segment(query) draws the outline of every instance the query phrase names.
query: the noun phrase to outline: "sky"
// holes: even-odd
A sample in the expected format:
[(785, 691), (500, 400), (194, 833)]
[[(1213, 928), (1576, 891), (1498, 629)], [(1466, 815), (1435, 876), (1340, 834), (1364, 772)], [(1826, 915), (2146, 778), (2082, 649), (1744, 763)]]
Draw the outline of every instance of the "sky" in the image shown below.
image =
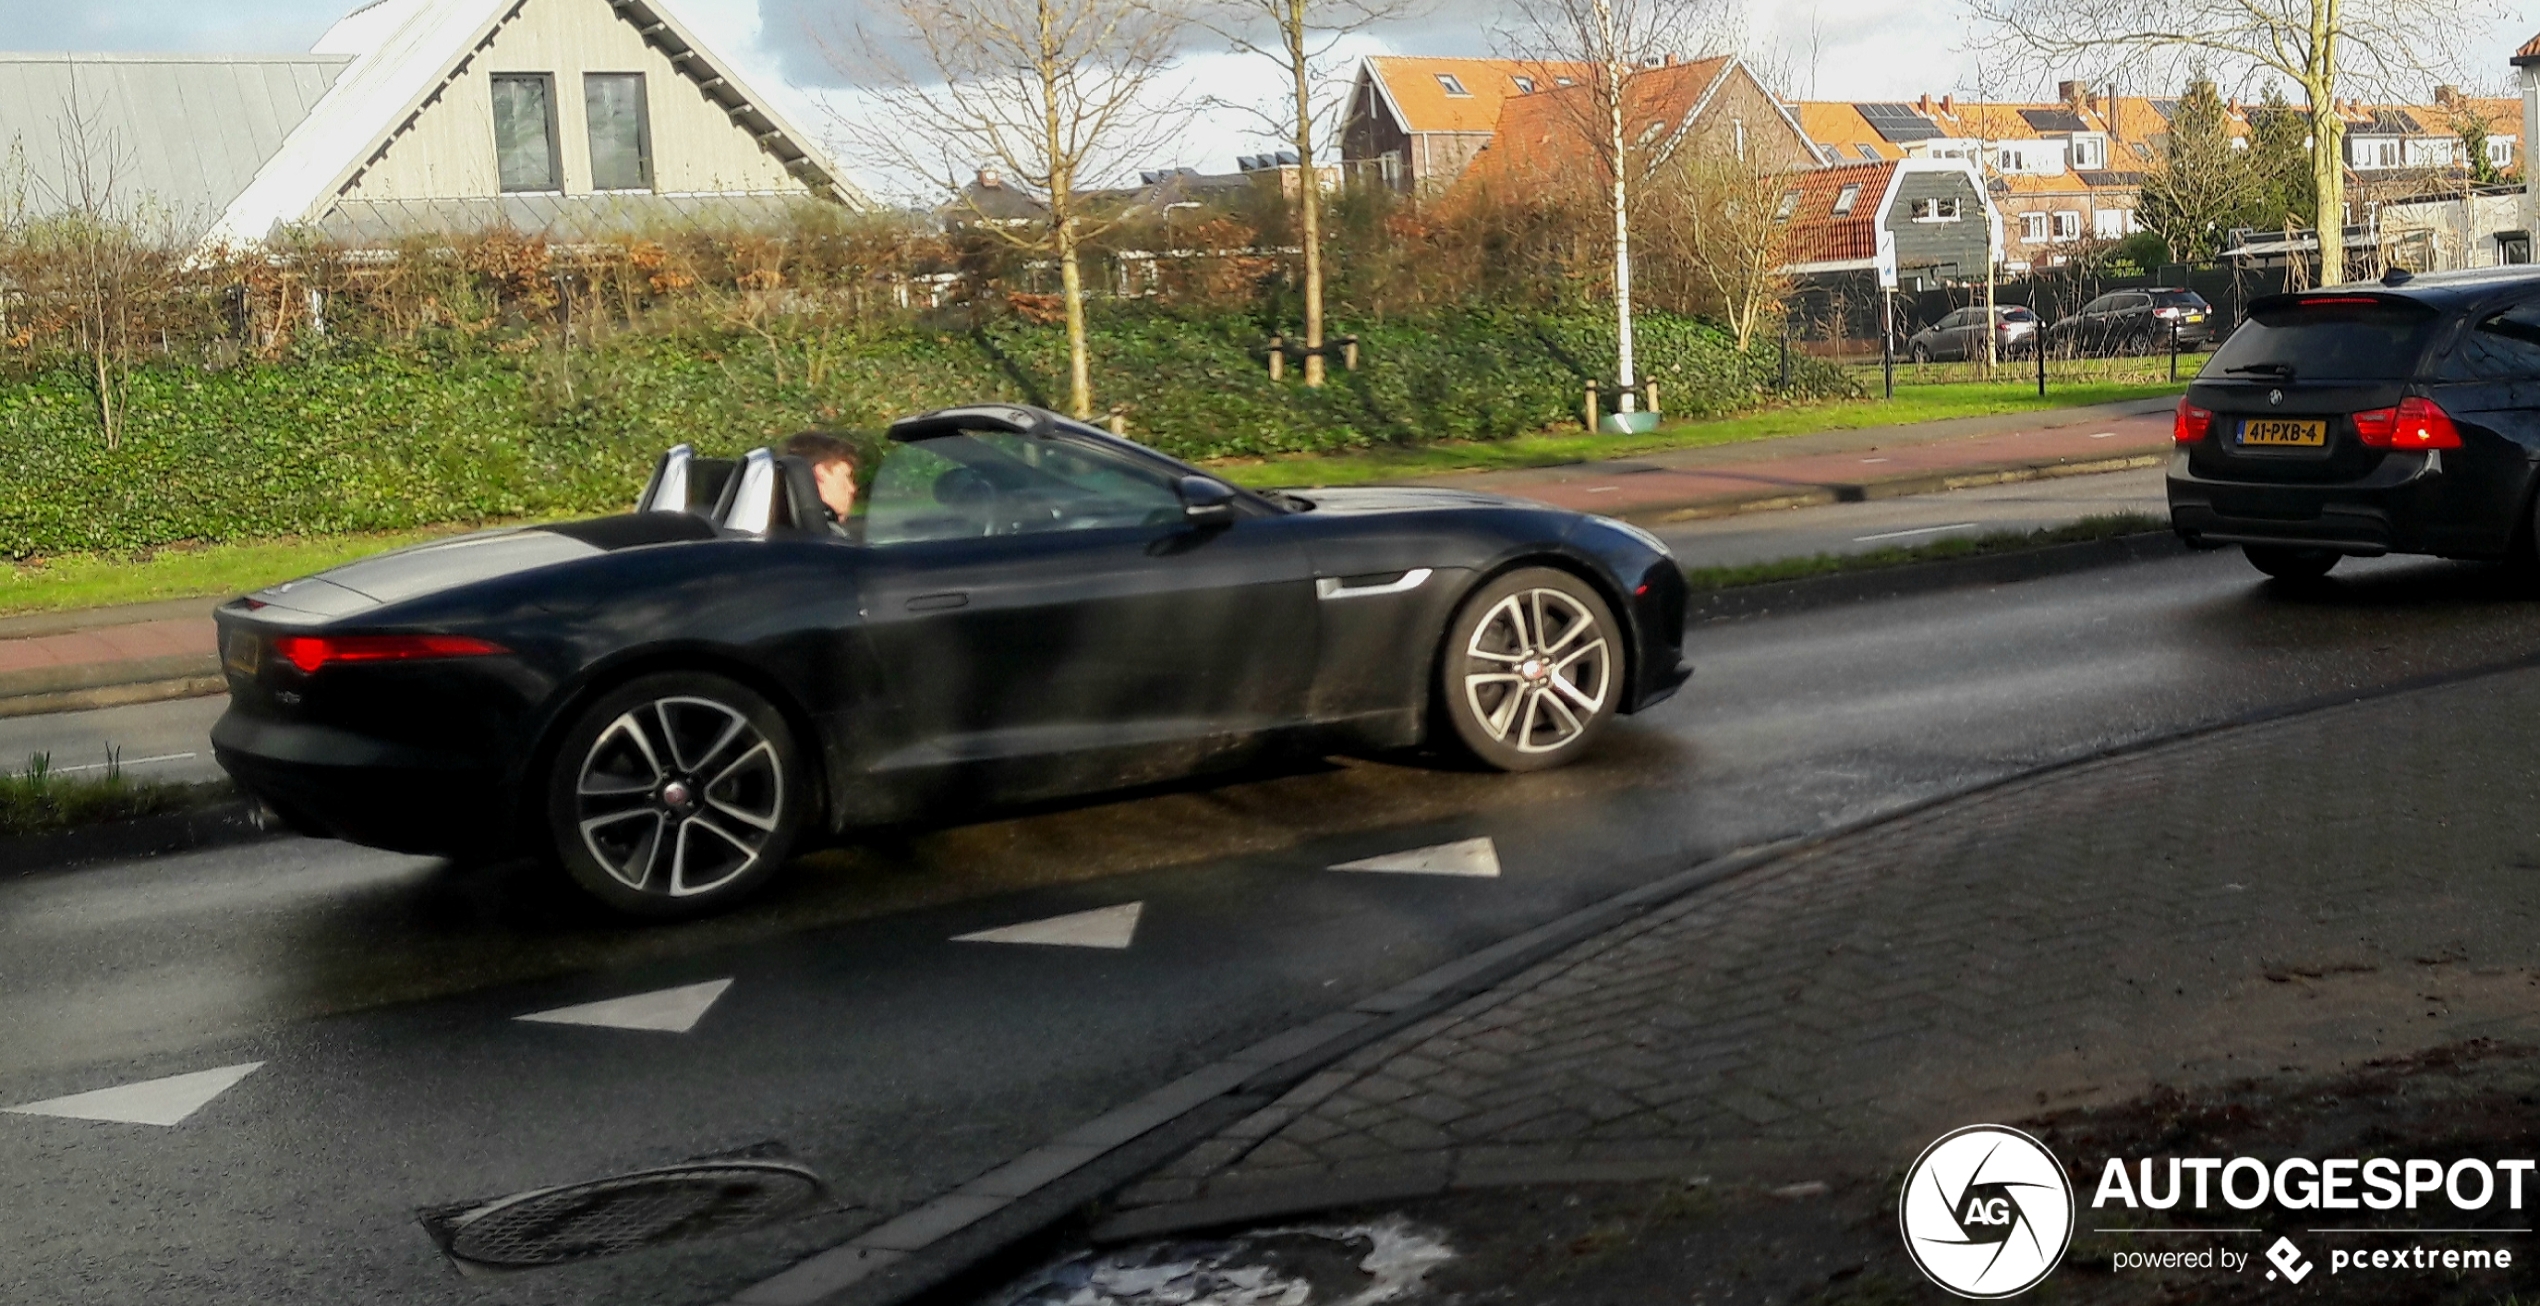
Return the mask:
[[(1785, 93), (1809, 99), (1909, 100), (1923, 93), (1970, 95), (1982, 84), (2001, 96), (2043, 94), (2060, 70), (1985, 68), (1953, 0), (1724, 0), (1742, 32), (1739, 42), (1760, 67), (1782, 74)], [(286, 52), (304, 49), (359, 0), (0, 0), (0, 49), (26, 51)], [(805, 128), (836, 140), (832, 115), (857, 112), (857, 101), (826, 53), (848, 39), (868, 7), (862, 0), (656, 0), (667, 5)], [(1510, 0), (1434, 0), (1426, 16), (1369, 32), (1336, 53), (1342, 57), (1385, 52), (1487, 56), (1503, 49)], [(1236, 156), (1277, 147), (1252, 116), (1228, 107), (1203, 114), (1164, 155), (1135, 165), (1232, 171)], [(1177, 69), (1183, 87), (1237, 103), (1267, 103), (1279, 94), (1279, 73), (1266, 61), (1193, 44)], [(2506, 4), (2485, 38), (2465, 43), (2468, 87), (2501, 88), (2507, 81), (2506, 58), (2540, 23), (2540, 0)]]

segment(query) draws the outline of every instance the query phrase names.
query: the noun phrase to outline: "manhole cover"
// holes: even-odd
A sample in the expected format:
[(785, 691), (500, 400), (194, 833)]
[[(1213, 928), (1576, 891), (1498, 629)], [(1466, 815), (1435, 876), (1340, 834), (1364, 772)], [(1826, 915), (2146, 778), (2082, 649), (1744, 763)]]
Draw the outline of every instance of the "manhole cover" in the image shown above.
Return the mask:
[(640, 1249), (733, 1233), (785, 1219), (818, 1203), (826, 1194), (817, 1176), (802, 1167), (778, 1161), (723, 1160), (686, 1163), (500, 1198), (433, 1220), (449, 1255), (463, 1262), (494, 1268), (530, 1268), (609, 1256)]

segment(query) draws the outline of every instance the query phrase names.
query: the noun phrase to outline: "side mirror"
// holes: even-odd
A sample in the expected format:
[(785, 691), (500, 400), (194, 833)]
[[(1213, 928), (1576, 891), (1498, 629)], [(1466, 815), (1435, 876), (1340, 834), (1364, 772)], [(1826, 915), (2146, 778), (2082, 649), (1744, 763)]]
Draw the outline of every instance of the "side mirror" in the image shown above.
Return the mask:
[(1228, 485), (1207, 477), (1194, 475), (1182, 477), (1177, 488), (1184, 507), (1185, 519), (1192, 526), (1210, 528), (1230, 526), (1236, 518), (1234, 503), (1236, 492)]

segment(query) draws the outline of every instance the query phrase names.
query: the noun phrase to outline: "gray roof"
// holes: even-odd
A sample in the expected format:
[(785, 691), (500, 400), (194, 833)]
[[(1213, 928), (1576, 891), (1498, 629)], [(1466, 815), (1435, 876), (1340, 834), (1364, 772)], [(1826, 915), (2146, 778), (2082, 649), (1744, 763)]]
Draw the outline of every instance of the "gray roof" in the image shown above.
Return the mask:
[(76, 205), (82, 189), (78, 159), (86, 155), (91, 193), (124, 216), (168, 224), (188, 236), (205, 228), (240, 194), (351, 60), (340, 56), (165, 56), (0, 53), (0, 147), (14, 157), (0, 177), (0, 189), (22, 192), (31, 211), (40, 215)]

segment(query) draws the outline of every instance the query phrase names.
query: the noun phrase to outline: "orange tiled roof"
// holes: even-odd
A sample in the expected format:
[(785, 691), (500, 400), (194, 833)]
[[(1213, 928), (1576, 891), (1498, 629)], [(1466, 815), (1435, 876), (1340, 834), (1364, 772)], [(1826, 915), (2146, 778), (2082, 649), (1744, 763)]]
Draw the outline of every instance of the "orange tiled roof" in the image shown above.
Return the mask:
[[(1846, 262), (1876, 257), (1877, 207), (1887, 191), (1896, 166), (1893, 160), (1835, 165), (1793, 173), (1789, 189), (1799, 192), (1792, 214), (1785, 258), (1790, 263)], [(1846, 188), (1855, 188), (1849, 212), (1838, 215), (1832, 210)]]
[(2518, 66), (2528, 63), (2540, 62), (2540, 35), (2535, 35), (2516, 50), (2510, 61), (2514, 65)]
[[(1590, 88), (1583, 84), (1511, 97), (1504, 102), (1491, 147), (1478, 158), (1470, 172), (1481, 179), (1539, 181), (1561, 173), (1579, 161), (1598, 157), (1586, 136), (1595, 127)], [(1682, 126), (1734, 61), (1725, 55), (1643, 70), (1626, 83), (1625, 126), (1627, 139), (1638, 145), (1652, 144)]]
[[(1583, 81), (1587, 77), (1586, 65), (1512, 59), (1370, 56), (1365, 62), (1402, 116), (1405, 129), (1411, 132), (1493, 132), (1504, 101), (1525, 94), (1518, 79), (1530, 79), (1542, 90), (1544, 81), (1564, 76)], [(1458, 97), (1448, 91), (1440, 76), (1452, 77), (1467, 93)]]

